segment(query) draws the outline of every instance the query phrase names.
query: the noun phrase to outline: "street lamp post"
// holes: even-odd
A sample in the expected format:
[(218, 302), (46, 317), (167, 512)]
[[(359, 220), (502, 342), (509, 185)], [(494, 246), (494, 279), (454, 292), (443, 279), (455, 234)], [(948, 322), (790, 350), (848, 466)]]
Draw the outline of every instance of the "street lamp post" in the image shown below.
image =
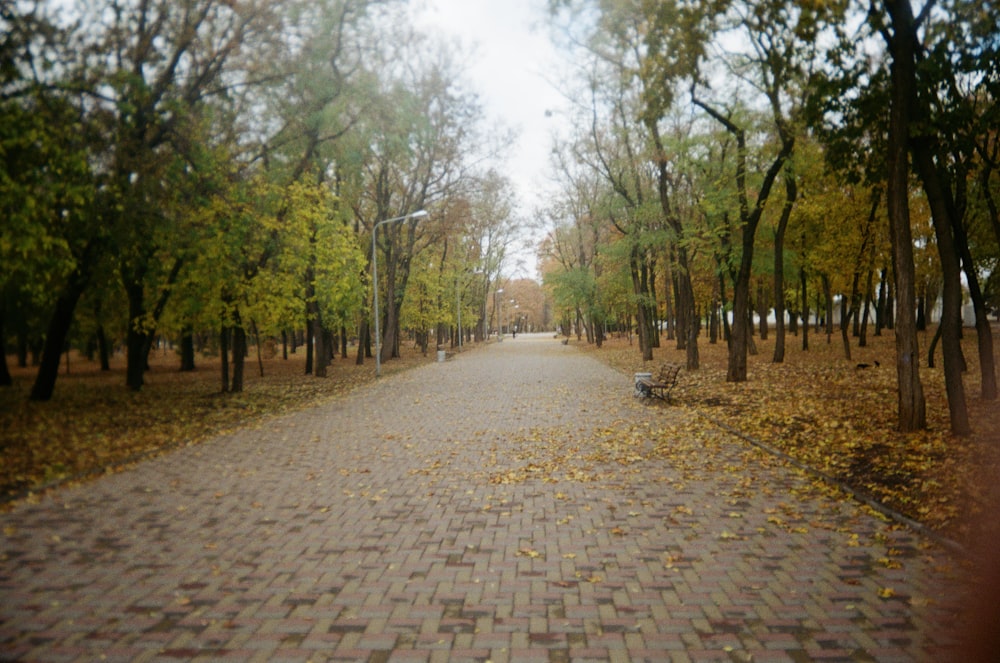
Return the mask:
[(402, 221), (409, 218), (418, 219), (428, 216), (427, 210), (419, 210), (412, 213), (379, 221), (373, 226), (372, 235), (372, 262), (374, 307), (375, 345), (376, 377), (380, 377), (381, 373), (381, 340), (379, 326), (378, 286), (377, 267), (376, 236), (378, 227), (387, 223)]

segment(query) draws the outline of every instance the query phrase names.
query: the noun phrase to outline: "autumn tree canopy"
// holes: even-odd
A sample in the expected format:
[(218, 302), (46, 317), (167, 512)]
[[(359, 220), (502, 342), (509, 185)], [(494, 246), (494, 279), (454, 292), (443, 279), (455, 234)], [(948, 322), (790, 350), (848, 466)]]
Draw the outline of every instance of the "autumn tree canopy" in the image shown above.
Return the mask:
[[(0, 214), (0, 338), (20, 363), (39, 366), (30, 398), (51, 399), (62, 353), (72, 346), (105, 358), (119, 344), (127, 355), (126, 385), (141, 390), (149, 351), (160, 338), (179, 345), (183, 370), (194, 367), (197, 348), (223, 356), (221, 390), (241, 391), (248, 346), (268, 338), (306, 345), (308, 373), (323, 377), (333, 356), (356, 340), (356, 362), (372, 357), (372, 229), (393, 217), (376, 235), (383, 360), (394, 358), (407, 332), (425, 348), (476, 339), (514, 323), (498, 310), (522, 218), (509, 179), (493, 167), (511, 136), (484, 123), (484, 108), (462, 75), (462, 51), (416, 31), (403, 0), (180, 0), (14, 1), (0, 7)], [(549, 231), (537, 249), (549, 299), (527, 317), (535, 324), (560, 324), (599, 346), (610, 329), (635, 334), (644, 360), (665, 341), (684, 351), (689, 371), (699, 368), (699, 343), (728, 343), (728, 381), (745, 382), (755, 335), (777, 334), (773, 362), (784, 362), (787, 334), (801, 330), (801, 351), (808, 351), (810, 327), (840, 337), (845, 359), (872, 334), (894, 333), (900, 430), (918, 430), (927, 423), (918, 367), (940, 347), (954, 433), (968, 433), (960, 338), (963, 325), (976, 328), (982, 399), (998, 397), (989, 316), (998, 306), (1000, 120), (1000, 8), (972, 0), (814, 2), (810, 0), (549, 0), (552, 33), (573, 66), (559, 81), (570, 104), (551, 158), (557, 186), (538, 215)], [(4, 352), (0, 384), (10, 381)]]
[[(639, 334), (641, 353), (648, 360), (661, 332), (687, 352), (689, 370), (698, 368), (697, 341), (704, 325), (715, 342), (720, 321), (729, 350), (728, 381), (747, 381), (746, 354), (755, 351), (753, 333), (778, 333), (773, 362), (784, 361), (786, 328), (803, 329), (803, 349), (807, 349), (810, 315), (832, 335), (837, 319), (847, 360), (853, 343), (863, 344), (872, 323), (876, 334), (892, 327), (896, 338), (900, 430), (916, 430), (925, 425), (917, 325), (933, 312), (941, 340), (953, 433), (968, 434), (960, 340), (962, 323), (977, 328), (983, 399), (997, 398), (989, 315), (996, 307), (994, 266), (1000, 251), (997, 217), (996, 134), (1000, 9), (971, 0), (819, 3), (795, 0), (662, 2), (612, 0), (550, 0), (552, 33), (571, 51), (577, 75), (563, 85), (574, 103), (565, 140), (552, 161), (563, 182), (549, 209), (550, 231), (540, 250), (552, 293), (589, 326), (601, 318), (625, 318)], [(626, 298), (612, 299), (608, 272), (632, 275)], [(611, 311), (588, 303), (616, 301)]]
[[(371, 355), (371, 235), (375, 222), (426, 209), (426, 219), (384, 226), (377, 241), (386, 360), (397, 350), (402, 327), (436, 335), (438, 344), (459, 334), (457, 308), (443, 304), (458, 299), (464, 330), (483, 329), (485, 291), (501, 272), (504, 258), (489, 238), (510, 233), (517, 210), (500, 210), (495, 201), (509, 196), (510, 182), (481, 165), (509, 144), (506, 132), (485, 132), (483, 111), (460, 71), (458, 46), (436, 42), (412, 30), (406, 3), (395, 0), (248, 1), (208, 0), (108, 0), (62, 3), (26, 0), (3, 4), (0, 16), (1, 209), (0, 340), (18, 347), (17, 362), (40, 366), (30, 398), (47, 401), (53, 393), (61, 355), (68, 347), (97, 348), (104, 364), (113, 346), (121, 343), (127, 353), (127, 386), (142, 389), (149, 350), (161, 338), (180, 345), (182, 369), (195, 366), (195, 347), (223, 354), (221, 390), (242, 391), (247, 344), (278, 337), (306, 343), (308, 371), (322, 377), (336, 348), (357, 338), (359, 363)], [(435, 301), (418, 316), (406, 307), (414, 291)], [(0, 381), (10, 383), (4, 351)]]

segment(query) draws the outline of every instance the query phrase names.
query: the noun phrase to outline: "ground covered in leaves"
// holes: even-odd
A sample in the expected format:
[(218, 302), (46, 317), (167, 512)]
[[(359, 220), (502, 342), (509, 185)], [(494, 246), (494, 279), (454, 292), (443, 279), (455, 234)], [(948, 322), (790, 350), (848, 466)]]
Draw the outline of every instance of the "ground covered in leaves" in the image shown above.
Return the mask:
[[(905, 435), (895, 432), (896, 400), (893, 336), (872, 337), (867, 348), (853, 348), (853, 359), (845, 360), (839, 339), (812, 334), (810, 351), (802, 352), (800, 337), (789, 336), (785, 363), (772, 364), (773, 340), (755, 339), (759, 353), (749, 359), (749, 381), (741, 384), (726, 383), (726, 345), (700, 342), (701, 368), (695, 372), (683, 371), (671, 405), (649, 402), (650, 406), (693, 408), (708, 425), (720, 424), (776, 449), (952, 539), (967, 542), (970, 524), (987, 508), (999, 466), (1000, 406), (981, 400), (974, 331), (966, 333), (966, 387), (975, 434), (965, 439), (950, 436), (941, 368), (922, 370), (930, 428), (925, 432)], [(222, 395), (217, 358), (202, 357), (195, 373), (179, 373), (177, 356), (169, 350), (153, 356), (145, 388), (137, 393), (124, 388), (124, 359), (116, 357), (110, 372), (101, 373), (94, 364), (73, 356), (61, 374), (51, 403), (27, 402), (35, 369), (14, 369), (15, 386), (0, 391), (0, 503), (64, 481), (112, 471), (166, 449), (194, 443), (225, 430), (327, 400), (374, 379), (373, 361), (357, 367), (353, 358), (336, 360), (326, 380), (304, 376), (304, 354), (262, 360), (263, 378), (253, 357), (248, 363), (245, 392)], [(622, 371), (626, 385), (633, 372), (653, 371), (661, 361), (684, 362), (685, 354), (664, 338), (651, 363), (641, 361), (637, 345), (624, 338), (611, 338), (600, 350), (574, 339), (573, 344)], [(383, 365), (386, 374), (435, 359), (404, 348), (404, 358)]]
[[(981, 399), (975, 332), (967, 329), (963, 346), (969, 369), (964, 380), (974, 434), (964, 439), (951, 436), (940, 355), (935, 369), (923, 368), (921, 372), (927, 404), (928, 430), (911, 435), (895, 432), (897, 407), (894, 339), (891, 333), (870, 339), (866, 348), (852, 347), (852, 360), (847, 360), (837, 335), (828, 344), (826, 334), (811, 334), (809, 352), (801, 351), (801, 337), (788, 336), (784, 364), (773, 364), (773, 333), (770, 340), (754, 339), (759, 353), (749, 358), (749, 381), (740, 384), (726, 383), (727, 350), (724, 343), (710, 344), (703, 338), (699, 344), (700, 370), (682, 372), (670, 406), (692, 408), (706, 421), (726, 426), (789, 456), (953, 540), (968, 543), (969, 530), (988, 507), (1000, 465), (1000, 403)], [(677, 350), (675, 342), (664, 339), (651, 364), (640, 359), (636, 339), (612, 338), (599, 350), (590, 345), (590, 352), (624, 372), (655, 372), (661, 362), (685, 363), (686, 352)], [(928, 348), (930, 335), (921, 339), (921, 348)]]
[[(136, 393), (124, 387), (124, 356), (114, 356), (109, 372), (101, 372), (97, 364), (73, 355), (63, 364), (52, 400), (41, 404), (27, 401), (37, 369), (15, 367), (8, 357), (15, 385), (0, 389), (0, 505), (34, 490), (103, 472), (110, 472), (156, 453), (197, 442), (215, 434), (271, 416), (320, 403), (374, 380), (375, 367), (372, 359), (357, 367), (354, 356), (335, 359), (325, 380), (305, 375), (305, 351), (289, 355), (289, 359), (248, 357), (242, 393), (222, 393), (219, 358), (199, 357), (196, 372), (179, 372), (179, 358), (171, 349), (152, 354), (144, 388)], [(402, 358), (382, 364), (383, 376), (432, 359), (406, 347)]]

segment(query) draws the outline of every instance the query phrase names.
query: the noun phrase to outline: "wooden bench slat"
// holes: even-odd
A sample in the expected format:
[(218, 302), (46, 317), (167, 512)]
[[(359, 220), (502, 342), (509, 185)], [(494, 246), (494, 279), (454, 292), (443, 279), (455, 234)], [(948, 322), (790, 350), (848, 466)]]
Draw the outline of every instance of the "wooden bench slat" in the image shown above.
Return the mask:
[(679, 364), (673, 363), (666, 363), (661, 366), (655, 379), (641, 378), (637, 380), (637, 384), (640, 386), (644, 396), (650, 397), (650, 396), (659, 398), (663, 400), (669, 400), (671, 391), (677, 383), (680, 371), (683, 367)]

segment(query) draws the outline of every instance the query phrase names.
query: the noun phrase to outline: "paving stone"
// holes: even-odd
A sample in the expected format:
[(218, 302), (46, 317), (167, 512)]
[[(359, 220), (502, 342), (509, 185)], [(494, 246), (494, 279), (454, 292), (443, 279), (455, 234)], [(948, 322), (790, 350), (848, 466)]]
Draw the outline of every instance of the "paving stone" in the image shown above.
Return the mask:
[[(856, 505), (811, 491), (809, 478), (703, 422), (692, 410), (635, 400), (627, 377), (548, 337), (526, 335), (380, 380), (331, 403), (253, 425), (16, 507), (0, 516), (0, 660), (65, 661), (117, 660), (586, 661), (670, 661), (937, 660), (948, 647), (953, 559), (917, 535), (873, 517)], [(649, 430), (625, 456), (601, 444), (610, 433)], [(903, 568), (889, 570), (876, 562), (892, 549)], [(656, 452), (660, 432), (678, 455)]]

